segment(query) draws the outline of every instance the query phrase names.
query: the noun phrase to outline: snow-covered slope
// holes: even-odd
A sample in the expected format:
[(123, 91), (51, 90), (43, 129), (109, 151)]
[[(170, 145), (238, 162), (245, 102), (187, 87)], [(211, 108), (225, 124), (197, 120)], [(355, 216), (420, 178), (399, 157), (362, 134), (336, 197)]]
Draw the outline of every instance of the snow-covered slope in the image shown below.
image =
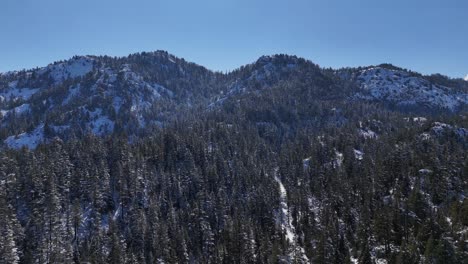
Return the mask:
[(5, 141), (5, 143), (8, 147), (13, 148), (20, 149), (18, 148), (26, 147), (32, 149), (36, 148), (38, 144), (42, 142), (44, 138), (44, 126), (45, 125), (41, 124), (32, 131), (30, 132), (25, 132), (15, 136), (9, 136)]
[[(0, 134), (4, 143), (9, 138), (7, 146), (16, 147), (23, 144), (14, 144), (30, 134), (35, 134), (35, 128), (45, 125), (45, 139), (57, 136), (63, 138), (79, 137), (89, 133), (103, 136), (111, 134), (117, 130), (132, 136), (144, 134), (152, 128), (159, 127), (169, 120), (174, 120), (196, 109), (221, 110), (227, 105), (233, 106), (243, 102), (257, 104), (259, 100), (271, 104), (269, 111), (281, 102), (275, 97), (290, 97), (290, 104), (300, 107), (290, 113), (284, 109), (279, 109), (277, 115), (260, 113), (249, 116), (274, 119), (283, 122), (291, 122), (291, 116), (301, 117), (306, 116), (297, 109), (309, 109), (301, 106), (322, 100), (347, 101), (363, 101), (391, 102), (398, 105), (443, 109), (455, 111), (468, 103), (465, 81), (459, 80), (460, 87), (450, 87), (434, 83), (431, 79), (399, 69), (379, 66), (341, 71), (326, 70), (311, 62), (295, 56), (284, 55), (262, 56), (255, 63), (249, 64), (227, 74), (217, 73), (164, 52), (163, 51), (135, 54), (120, 58), (89, 56), (77, 56), (36, 69), (0, 74)], [(360, 134), (363, 138), (378, 138), (377, 134), (370, 129), (362, 128)], [(331, 122), (347, 122), (344, 117), (338, 116)]]
[(48, 74), (52, 78), (58, 83), (70, 78), (82, 77), (93, 70), (94, 59), (89, 57), (76, 57), (72, 59), (65, 62), (50, 65), (41, 69), (36, 73), (41, 74)]
[[(0, 75), (0, 130), (4, 130), (6, 137), (1, 139), (7, 147), (18, 148), (24, 146), (35, 148), (38, 143), (50, 137), (58, 136), (83, 135), (89, 133), (102, 136), (113, 133), (118, 123), (118, 129), (135, 134), (144, 130), (149, 126), (161, 126), (161, 119), (176, 113), (165, 109), (172, 109), (187, 106), (192, 97), (188, 90), (203, 86), (203, 78), (213, 73), (197, 65), (188, 63), (164, 52), (136, 54), (121, 58), (86, 56), (77, 56), (65, 61), (57, 62), (41, 68), (16, 72), (10, 72)], [(45, 133), (40, 135), (35, 128), (47, 124)], [(178, 89), (179, 94), (166, 86), (168, 85)]]
[[(288, 257), (288, 263), (292, 263), (293, 260), (300, 261), (296, 263), (308, 263), (310, 262), (305, 253), (304, 248), (300, 246), (297, 242), (297, 237), (295, 228), (292, 222), (292, 217), (290, 214), (290, 209), (287, 202), (287, 192), (281, 180), (278, 176), (278, 168), (274, 168), (274, 180), (278, 183), (280, 191), (280, 208), (278, 214), (278, 221), (282, 229), (285, 233), (286, 238), (293, 248), (291, 251), (292, 252)], [(297, 256), (293, 253), (296, 252)]]
[(39, 91), (39, 89), (35, 88), (18, 87), (18, 83), (17, 81), (13, 81), (9, 83), (7, 87), (0, 92), (0, 101), (16, 101), (20, 99), (25, 100), (29, 99), (30, 97)]
[(362, 90), (355, 97), (370, 100), (384, 100), (404, 106), (412, 106), (419, 105), (431, 107), (438, 107), (447, 109), (452, 111), (456, 109), (460, 106), (468, 103), (468, 94), (464, 93), (455, 93), (452, 88), (434, 84), (423, 78), (402, 70), (383, 68), (385, 67), (372, 67), (359, 71), (357, 78), (357, 82)]

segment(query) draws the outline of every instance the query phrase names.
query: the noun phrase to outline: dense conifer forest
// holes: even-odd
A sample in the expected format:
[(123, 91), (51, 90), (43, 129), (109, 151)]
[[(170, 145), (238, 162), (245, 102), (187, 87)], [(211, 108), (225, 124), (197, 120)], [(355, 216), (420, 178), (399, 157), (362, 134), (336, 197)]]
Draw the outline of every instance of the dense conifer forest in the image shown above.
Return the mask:
[(0, 154), (0, 263), (372, 263), (468, 263), (468, 184), (468, 121), (467, 116), (468, 82), (439, 75), (425, 76), (387, 64), (369, 67), (340, 69), (323, 69), (304, 59), (285, 55), (267, 56), (227, 74), (215, 72), (160, 51), (119, 58), (87, 56), (55, 63), (43, 68), (0, 74), (1, 118), (0, 137), (3, 145)]

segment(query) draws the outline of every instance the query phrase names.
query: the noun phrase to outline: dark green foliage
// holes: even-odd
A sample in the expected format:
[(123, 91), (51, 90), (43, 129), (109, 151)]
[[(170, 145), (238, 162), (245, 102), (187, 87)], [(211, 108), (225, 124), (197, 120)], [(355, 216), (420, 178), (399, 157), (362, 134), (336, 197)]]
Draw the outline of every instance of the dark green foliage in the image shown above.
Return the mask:
[[(39, 94), (33, 106), (34, 112), (28, 118), (11, 116), (0, 130), (0, 139), (36, 124), (46, 115), (45, 130), (47, 142), (34, 149), (2, 150), (0, 164), (0, 258), (8, 263), (304, 263), (376, 263), (379, 258), (392, 263), (459, 263), (467, 259), (468, 202), (466, 198), (468, 137), (456, 129), (468, 126), (466, 115), (427, 114), (428, 121), (418, 122), (405, 118), (412, 114), (394, 111), (379, 103), (367, 103), (350, 99), (354, 86), (332, 73), (304, 60), (289, 56), (264, 57), (227, 75), (214, 73), (163, 52), (138, 54), (119, 59), (104, 57), (98, 62), (117, 68), (128, 62), (145, 80), (162, 83), (175, 93), (151, 105), (142, 118), (147, 121), (161, 120), (163, 125), (149, 125), (143, 129), (131, 110), (131, 94), (141, 92), (120, 73), (116, 77), (115, 90), (125, 101), (120, 112), (111, 107), (113, 97), (105, 95), (110, 87), (93, 87), (97, 77), (91, 74), (54, 88), (62, 91)], [(89, 111), (99, 108), (116, 122), (114, 131), (101, 137), (89, 134), (83, 127), (90, 114), (80, 108), (84, 103)], [(45, 96), (60, 101), (74, 81), (83, 86), (83, 94), (68, 105), (46, 112), (49, 102), (42, 103)], [(53, 126), (71, 119), (69, 132), (56, 135)], [(439, 133), (433, 129), (435, 120), (453, 125)], [(285, 198), (280, 198), (279, 181), (285, 186)], [(45, 85), (50, 82), (34, 78), (28, 81)], [(236, 91), (235, 86), (247, 88), (245, 93)], [(207, 108), (207, 102), (217, 102)], [(293, 230), (293, 242), (288, 237)]]

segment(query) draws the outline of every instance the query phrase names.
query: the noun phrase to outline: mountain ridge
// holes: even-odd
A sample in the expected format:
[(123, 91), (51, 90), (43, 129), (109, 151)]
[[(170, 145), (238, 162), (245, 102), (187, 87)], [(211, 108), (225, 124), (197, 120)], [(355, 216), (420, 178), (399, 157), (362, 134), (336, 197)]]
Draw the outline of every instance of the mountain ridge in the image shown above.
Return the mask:
[[(67, 59), (63, 59), (55, 61), (44, 66), (40, 66), (9, 71), (0, 72), (0, 76), (3, 75), (8, 75), (26, 71), (30, 71), (46, 67), (57, 63), (66, 62), (71, 60), (75, 58), (103, 58), (122, 59), (126, 59), (130, 57), (145, 54), (165, 54), (170, 57), (173, 58), (200, 66), (214, 73), (218, 73), (226, 75), (232, 72), (240, 69), (248, 65), (254, 64), (263, 58), (271, 58), (276, 56), (285, 55), (285, 56), (298, 58), (309, 62), (315, 64), (320, 67), (319, 64), (317, 64), (312, 60), (301, 57), (297, 55), (281, 53), (276, 53), (268, 55), (261, 55), (259, 58), (252, 62), (243, 64), (231, 70), (226, 71), (220, 70), (214, 70), (207, 67), (203, 65), (198, 63), (185, 60), (185, 58), (177, 56), (165, 50), (156, 50), (154, 51), (146, 51), (131, 53), (127, 55), (118, 56), (102, 55), (94, 55), (90, 54), (86, 55), (73, 55)], [(468, 81), (468, 74), (464, 77), (451, 77), (445, 74), (435, 73), (423, 74), (417, 71), (413, 71), (408, 68), (397, 66), (390, 63), (381, 62), (383, 63), (350, 67), (345, 66), (341, 67), (323, 67), (323, 69), (343, 70), (346, 69), (355, 69), (375, 67), (387, 67), (410, 72), (423, 76), (428, 77), (434, 75), (440, 75), (448, 79), (457, 80), (463, 80)]]
[[(255, 104), (252, 99), (263, 101), (271, 99), (275, 101), (287, 94), (294, 100), (301, 101), (301, 108), (309, 104), (321, 101), (336, 104), (356, 102), (360, 104), (376, 103), (392, 111), (410, 111), (430, 114), (440, 112), (463, 112), (468, 102), (468, 82), (439, 75), (426, 76), (388, 64), (355, 68), (325, 69), (310, 61), (293, 55), (279, 54), (261, 57), (252, 63), (244, 65), (228, 73), (214, 72), (200, 65), (175, 56), (165, 51), (135, 53), (122, 57), (96, 56), (75, 56), (68, 60), (54, 62), (44, 67), (0, 75), (0, 106), (1, 114), (0, 139), (8, 146), (19, 147), (25, 145), (33, 148), (45, 138), (57, 137), (66, 138), (81, 137), (88, 133), (104, 136), (118, 131), (139, 137), (158, 127), (194, 112), (204, 115), (213, 110), (226, 111), (240, 106), (239, 102)], [(299, 123), (307, 123), (310, 117), (302, 116)], [(269, 110), (282, 111), (273, 103)], [(277, 120), (289, 123), (285, 117)]]
[(468, 234), (467, 163), (468, 135), (467, 82), (436, 75), (426, 77), (387, 64), (371, 67), (334, 70), (321, 68), (306, 59), (285, 55), (265, 56), (228, 74), (216, 73), (163, 52), (132, 55), (124, 58), (99, 57), (77, 57), (38, 69), (0, 77), (0, 212), (0, 234), (0, 255), (27, 263), (312, 263), (459, 263), (468, 257), (466, 239)]

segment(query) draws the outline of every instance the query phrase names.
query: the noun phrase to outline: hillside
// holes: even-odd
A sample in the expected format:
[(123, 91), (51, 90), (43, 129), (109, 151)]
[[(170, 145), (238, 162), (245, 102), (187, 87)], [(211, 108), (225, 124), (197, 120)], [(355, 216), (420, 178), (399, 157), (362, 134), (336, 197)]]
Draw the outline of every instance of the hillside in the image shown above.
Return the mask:
[(0, 139), (3, 143), (0, 156), (0, 258), (7, 263), (386, 263), (465, 263), (468, 258), (468, 202), (466, 198), (468, 185), (468, 82), (439, 75), (426, 76), (388, 64), (356, 68), (324, 69), (308, 60), (288, 55), (263, 56), (256, 61), (228, 73), (215, 72), (162, 51), (133, 54), (125, 57), (78, 56), (40, 68), (0, 74)]
[(452, 87), (440, 84), (430, 78), (396, 68), (373, 67), (335, 71), (331, 73), (320, 68), (311, 62), (294, 56), (280, 55), (261, 57), (258, 61), (227, 74), (216, 73), (162, 51), (129, 55), (131, 56), (119, 58), (88, 56), (75, 57), (66, 61), (57, 62), (42, 68), (17, 72), (11, 72), (0, 75), (0, 106), (2, 116), (0, 138), (7, 146), (16, 147), (27, 146), (31, 148), (56, 136), (65, 139), (80, 137), (89, 133), (102, 136), (117, 133), (125, 133), (131, 136), (145, 135), (154, 128), (194, 111), (202, 115), (208, 109), (223, 108), (223, 102), (251, 95), (256, 96), (275, 91), (287, 93), (297, 93), (293, 96), (300, 100), (304, 92), (308, 95), (306, 99), (316, 102), (330, 100), (339, 103), (348, 103), (352, 101), (376, 102), (398, 111), (437, 113), (441, 111), (458, 112), (466, 107), (468, 100), (468, 85), (463, 81), (451, 83)]

